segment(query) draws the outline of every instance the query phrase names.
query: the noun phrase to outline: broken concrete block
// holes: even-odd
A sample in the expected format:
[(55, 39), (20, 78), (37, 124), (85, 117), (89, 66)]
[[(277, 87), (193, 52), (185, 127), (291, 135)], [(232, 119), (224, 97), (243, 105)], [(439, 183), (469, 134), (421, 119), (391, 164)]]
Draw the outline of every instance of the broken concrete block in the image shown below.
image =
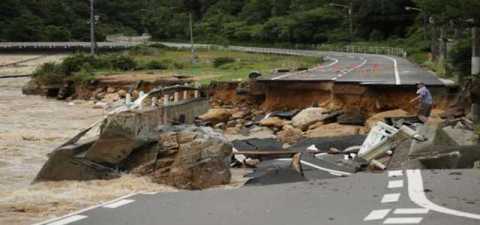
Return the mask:
[(117, 164), (123, 161), (131, 154), (133, 150), (149, 143), (157, 141), (156, 133), (155, 129), (162, 123), (162, 112), (159, 110), (152, 110), (148, 111), (131, 111), (123, 112), (109, 116), (104, 122), (101, 128), (100, 137), (90, 149), (86, 152), (86, 159), (99, 163)]
[(441, 136), (448, 139), (456, 145), (461, 146), (475, 145), (479, 143), (479, 136), (473, 131), (466, 129), (459, 128), (455, 128), (451, 126), (448, 126), (443, 128), (439, 131)]
[(50, 153), (49, 158), (37, 175), (33, 182), (53, 181), (72, 180), (78, 180), (83, 181), (101, 179), (112, 179), (117, 178), (121, 175), (113, 169), (104, 166), (79, 157), (96, 141), (94, 140), (87, 140), (87, 141), (76, 144), (65, 146)]
[(323, 108), (307, 108), (302, 111), (295, 116), (294, 116), (292, 120), (293, 126), (303, 130), (307, 129), (309, 126), (315, 123), (323, 120), (328, 117), (327, 110)]

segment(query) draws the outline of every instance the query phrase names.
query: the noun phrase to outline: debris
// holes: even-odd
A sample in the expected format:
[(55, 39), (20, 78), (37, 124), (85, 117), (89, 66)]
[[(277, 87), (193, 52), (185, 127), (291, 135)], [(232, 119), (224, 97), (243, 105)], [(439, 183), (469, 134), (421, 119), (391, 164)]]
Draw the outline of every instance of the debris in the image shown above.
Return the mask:
[(405, 111), (400, 109), (396, 109), (398, 110), (393, 110), (380, 113), (377, 114), (369, 118), (366, 123), (367, 128), (371, 129), (372, 128), (376, 126), (378, 122), (382, 122), (385, 121), (386, 118), (399, 117), (409, 117), (408, 112)]
[(376, 160), (372, 160), (371, 163), (372, 166), (376, 168), (381, 170), (385, 170), (387, 167), (383, 164), (380, 162)]
[(399, 130), (382, 122), (378, 122), (376, 126), (371, 130), (360, 150), (358, 156), (370, 162), (371, 161), (386, 154), (389, 151), (393, 149), (406, 139), (411, 138), (421, 138), (417, 133), (410, 128), (406, 126), (402, 126)]
[(303, 110), (294, 117), (293, 116), (292, 122), (293, 126), (303, 130), (307, 129), (309, 126), (317, 122), (324, 120), (328, 116), (327, 111), (326, 109), (322, 108), (308, 108)]
[(303, 136), (303, 132), (299, 129), (292, 127), (294, 126), (289, 125), (285, 125), (281, 131), (277, 133), (277, 136), (281, 142), (290, 144), (294, 144), (298, 142)]
[(366, 121), (366, 117), (364, 113), (359, 111), (349, 111), (339, 116), (337, 120), (339, 124), (346, 125), (351, 125), (364, 126)]
[(212, 124), (215, 125), (222, 122), (227, 122), (232, 115), (232, 111), (228, 109), (219, 108), (215, 109), (211, 109), (206, 113), (198, 117), (198, 118), (204, 122), (207, 122)]
[(332, 123), (332, 124), (323, 125), (318, 127), (318, 128), (312, 130), (308, 130), (305, 134), (306, 137), (311, 138), (328, 137), (349, 136), (356, 135), (360, 134), (363, 127), (358, 126), (342, 125), (336, 123)]
[(270, 127), (282, 128), (286, 123), (287, 122), (277, 117), (269, 117), (264, 119), (259, 122), (259, 125), (263, 126)]

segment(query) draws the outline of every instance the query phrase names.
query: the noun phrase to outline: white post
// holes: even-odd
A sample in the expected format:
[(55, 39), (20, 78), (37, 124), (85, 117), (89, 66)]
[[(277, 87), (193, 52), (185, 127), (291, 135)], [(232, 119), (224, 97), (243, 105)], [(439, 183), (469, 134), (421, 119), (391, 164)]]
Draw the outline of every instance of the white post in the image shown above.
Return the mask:
[(175, 92), (174, 95), (174, 103), (178, 103), (179, 101), (179, 96), (180, 98), (179, 92)]
[(158, 101), (157, 97), (152, 97), (152, 101), (151, 105), (152, 107), (156, 107), (158, 102)]
[(170, 105), (169, 104), (169, 95), (164, 95), (164, 99), (163, 97), (164, 103), (163, 102), (164, 106)]
[(199, 98), (200, 94), (198, 90), (195, 90), (194, 96), (195, 100), (197, 98)]
[(186, 89), (183, 93), (183, 99), (184, 101), (188, 100), (189, 97), (188, 94), (189, 93)]

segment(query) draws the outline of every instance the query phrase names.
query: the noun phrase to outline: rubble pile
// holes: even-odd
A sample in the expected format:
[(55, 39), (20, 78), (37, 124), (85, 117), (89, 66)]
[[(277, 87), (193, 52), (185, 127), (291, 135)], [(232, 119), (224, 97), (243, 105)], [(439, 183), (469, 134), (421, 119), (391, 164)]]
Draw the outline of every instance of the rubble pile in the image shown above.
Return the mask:
[(210, 128), (205, 128), (193, 126), (160, 126), (158, 110), (149, 111), (129, 111), (113, 114), (103, 121), (99, 137), (89, 141), (64, 145), (50, 154), (49, 159), (36, 177), (35, 182), (46, 181), (75, 180), (112, 179), (118, 177), (122, 173), (132, 173), (150, 177), (157, 183), (166, 184), (185, 189), (200, 189), (230, 183), (230, 157), (232, 148), (221, 134), (215, 132)]

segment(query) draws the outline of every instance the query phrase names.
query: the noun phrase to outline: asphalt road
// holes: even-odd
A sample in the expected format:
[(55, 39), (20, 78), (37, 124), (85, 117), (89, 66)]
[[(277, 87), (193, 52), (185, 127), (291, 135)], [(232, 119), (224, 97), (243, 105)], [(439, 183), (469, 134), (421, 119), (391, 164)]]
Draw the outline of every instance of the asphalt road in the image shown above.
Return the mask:
[(92, 224), (99, 225), (155, 225), (159, 224), (174, 225), (234, 225), (257, 224), (288, 225), (296, 224), (309, 225), (344, 225), (383, 224), (407, 224), (450, 225), (454, 224), (471, 225), (480, 224), (480, 208), (478, 195), (480, 178), (478, 171), (469, 170), (457, 171), (418, 171), (391, 171), (380, 174), (358, 174), (343, 178), (311, 181), (287, 184), (256, 187), (248, 187), (235, 190), (214, 190), (192, 192), (139, 194), (131, 196), (75, 214), (45, 224), (61, 225), (65, 224), (82, 225)]
[(419, 66), (410, 62), (406, 59), (397, 57), (380, 55), (366, 54), (353, 54), (329, 52), (318, 52), (318, 55), (324, 56), (327, 62), (320, 66), (306, 71), (294, 72), (282, 74), (278, 74), (260, 79), (264, 81), (333, 81), (339, 83), (358, 83), (366, 85), (414, 85), (417, 83), (422, 82), (430, 86), (440, 86), (444, 84), (432, 73), (425, 70)]
[[(305, 71), (274, 75), (259, 79), (263, 81), (328, 81), (356, 83), (367, 85), (413, 85), (419, 82), (422, 82), (430, 86), (442, 86), (443, 84), (435, 75), (410, 62), (404, 58), (382, 55), (354, 53), (327, 52), (323, 51), (302, 50), (263, 48), (234, 46), (230, 46), (226, 48), (233, 51), (253, 52), (257, 53), (312, 56), (321, 56), (328, 60), (324, 65)], [(82, 48), (88, 48), (91, 44), (87, 42), (0, 42), (0, 49), (59, 49)], [(107, 49), (132, 47), (142, 43), (116, 42), (98, 42), (98, 47)], [(185, 43), (173, 43), (161, 42), (161, 44), (171, 47), (182, 48), (190, 48), (192, 45)], [(224, 47), (213, 45), (197, 44), (196, 48), (222, 48)]]

